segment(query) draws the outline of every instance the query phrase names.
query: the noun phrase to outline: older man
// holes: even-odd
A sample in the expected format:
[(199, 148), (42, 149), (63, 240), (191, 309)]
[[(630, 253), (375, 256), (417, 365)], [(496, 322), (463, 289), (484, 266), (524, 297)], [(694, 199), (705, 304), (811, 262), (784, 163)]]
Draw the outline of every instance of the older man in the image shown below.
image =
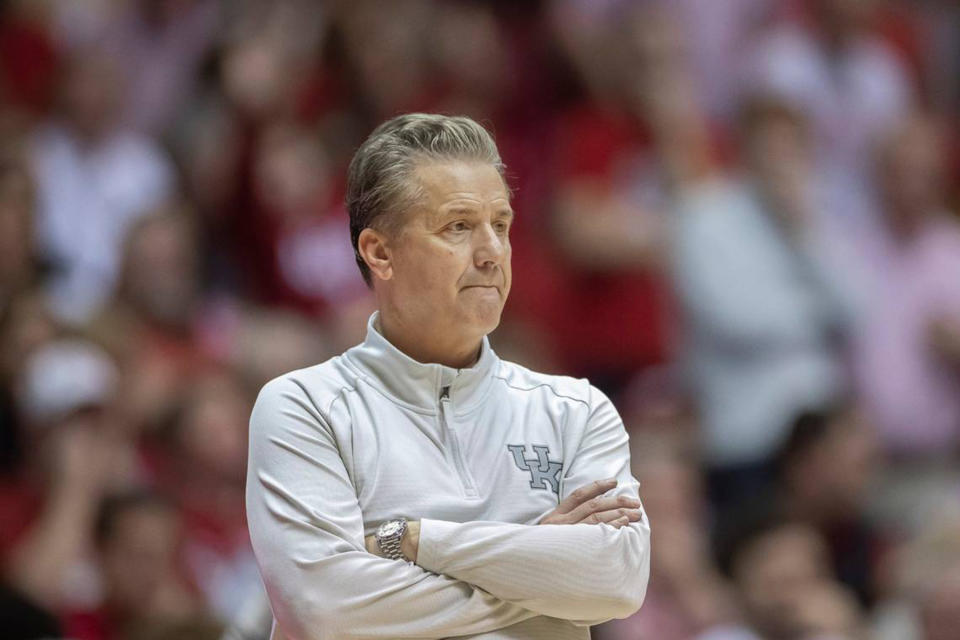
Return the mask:
[(291, 639), (467, 637), (558, 640), (589, 638), (588, 625), (631, 614), (641, 605), (649, 573), (649, 528), (630, 469), (627, 433), (612, 403), (587, 381), (539, 374), (497, 358), (485, 336), (497, 326), (511, 283), (509, 232), (513, 215), (500, 156), (488, 132), (468, 118), (410, 113), (379, 126), (356, 153), (350, 168), (347, 199), (357, 263), (376, 296), (379, 310), (369, 320), (366, 341), (327, 362), (281, 376), (263, 387), (251, 417), (247, 504), (251, 537), (278, 627)]

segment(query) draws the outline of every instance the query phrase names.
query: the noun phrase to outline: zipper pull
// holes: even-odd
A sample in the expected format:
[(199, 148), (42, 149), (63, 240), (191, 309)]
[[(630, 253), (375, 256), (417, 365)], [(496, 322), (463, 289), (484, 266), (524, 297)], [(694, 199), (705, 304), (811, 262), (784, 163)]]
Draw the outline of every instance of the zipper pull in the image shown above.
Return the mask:
[(449, 399), (449, 386), (445, 386), (441, 388), (440, 399), (441, 401)]

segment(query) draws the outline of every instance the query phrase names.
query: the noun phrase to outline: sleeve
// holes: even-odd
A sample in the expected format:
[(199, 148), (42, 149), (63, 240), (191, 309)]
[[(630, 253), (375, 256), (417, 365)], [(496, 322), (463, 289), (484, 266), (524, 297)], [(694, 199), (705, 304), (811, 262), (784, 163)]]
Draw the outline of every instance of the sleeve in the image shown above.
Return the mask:
[[(628, 617), (639, 608), (644, 598), (649, 575), (650, 551), (650, 528), (645, 513), (641, 521), (617, 529), (605, 524), (548, 525), (536, 526), (487, 522), (456, 523), (422, 519), (417, 563), (424, 568), (476, 585), (502, 599), (549, 616), (570, 620), (579, 625), (592, 625), (614, 618)], [(591, 402), (585, 434), (565, 473), (561, 487), (561, 500), (580, 487), (604, 478), (615, 477), (620, 481), (611, 494), (638, 496), (639, 483), (631, 476), (628, 436), (614, 405), (600, 392), (591, 386)]]
[(450, 577), (432, 574), (417, 565), (380, 558), (365, 551), (362, 515), (354, 489), (339, 453), (334, 432), (299, 385), (289, 378), (278, 378), (262, 389), (251, 414), (249, 459), (246, 494), (248, 524), (252, 545), (278, 626), (290, 640), (324, 640), (334, 638), (439, 638), (488, 632), (534, 617), (535, 613)]

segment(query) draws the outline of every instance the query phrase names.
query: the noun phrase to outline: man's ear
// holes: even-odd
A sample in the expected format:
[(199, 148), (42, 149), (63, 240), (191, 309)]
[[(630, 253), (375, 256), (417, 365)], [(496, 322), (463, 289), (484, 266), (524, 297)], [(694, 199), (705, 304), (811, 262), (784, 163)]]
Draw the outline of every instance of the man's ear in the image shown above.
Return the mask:
[(374, 277), (383, 280), (388, 280), (392, 277), (393, 269), (391, 258), (391, 253), (387, 244), (388, 237), (383, 233), (368, 227), (362, 230), (358, 238), (358, 252), (369, 268)]

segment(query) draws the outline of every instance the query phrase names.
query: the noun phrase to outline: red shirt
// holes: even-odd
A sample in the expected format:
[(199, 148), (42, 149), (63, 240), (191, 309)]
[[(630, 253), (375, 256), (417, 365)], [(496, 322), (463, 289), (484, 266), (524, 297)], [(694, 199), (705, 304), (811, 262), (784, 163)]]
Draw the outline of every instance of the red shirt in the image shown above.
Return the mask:
[[(543, 291), (551, 291), (543, 322), (553, 335), (565, 365), (578, 374), (621, 376), (646, 365), (662, 360), (665, 354), (667, 318), (666, 286), (655, 272), (632, 269), (586, 270), (571, 264), (555, 253), (555, 260), (540, 286)], [(586, 179), (613, 188), (620, 168), (648, 149), (649, 143), (641, 124), (624, 114), (603, 111), (596, 107), (585, 104), (560, 117), (557, 129), (555, 159), (555, 185)]]

